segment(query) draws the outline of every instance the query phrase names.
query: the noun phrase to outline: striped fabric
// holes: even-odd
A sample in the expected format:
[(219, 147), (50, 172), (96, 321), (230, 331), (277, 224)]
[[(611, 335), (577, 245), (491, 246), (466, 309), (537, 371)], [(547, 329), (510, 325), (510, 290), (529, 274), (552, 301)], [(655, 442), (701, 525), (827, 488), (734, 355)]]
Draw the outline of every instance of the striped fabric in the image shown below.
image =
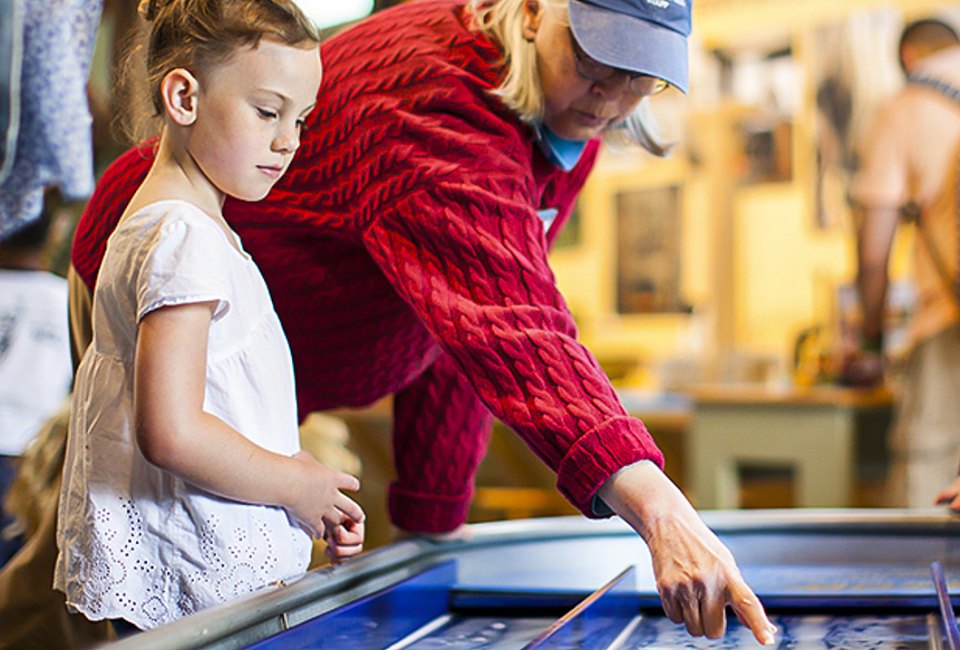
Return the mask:
[[(933, 263), (942, 277), (951, 294), (960, 303), (960, 267), (950, 270), (945, 260), (941, 255), (937, 246), (929, 237), (928, 231), (924, 228), (920, 228), (920, 234), (924, 237), (924, 241)], [(921, 75), (910, 75), (908, 83), (929, 87), (952, 99), (960, 104), (960, 89), (943, 80), (933, 77)], [(956, 211), (956, 232), (960, 234), (960, 147), (955, 154), (950, 177), (953, 183), (945, 186), (945, 191), (953, 191)], [(922, 218), (922, 210), (915, 215), (917, 219)], [(954, 246), (960, 246), (960, 241), (956, 241)], [(960, 254), (955, 259), (960, 260)]]

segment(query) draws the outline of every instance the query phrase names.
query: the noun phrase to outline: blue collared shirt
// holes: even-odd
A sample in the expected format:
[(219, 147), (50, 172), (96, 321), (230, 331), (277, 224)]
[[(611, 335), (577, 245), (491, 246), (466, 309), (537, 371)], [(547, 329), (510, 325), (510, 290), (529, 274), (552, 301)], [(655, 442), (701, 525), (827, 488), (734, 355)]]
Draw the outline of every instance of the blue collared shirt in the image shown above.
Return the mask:
[(571, 140), (555, 135), (543, 122), (539, 122), (535, 125), (536, 141), (542, 152), (550, 162), (567, 172), (571, 171), (579, 161), (587, 145), (587, 141)]

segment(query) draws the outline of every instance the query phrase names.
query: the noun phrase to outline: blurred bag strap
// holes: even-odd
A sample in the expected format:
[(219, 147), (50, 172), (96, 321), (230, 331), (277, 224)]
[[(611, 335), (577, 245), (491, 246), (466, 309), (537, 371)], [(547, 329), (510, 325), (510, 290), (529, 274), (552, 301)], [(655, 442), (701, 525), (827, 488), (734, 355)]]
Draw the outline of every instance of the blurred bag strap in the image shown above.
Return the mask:
[(913, 85), (925, 86), (933, 89), (960, 103), (960, 89), (940, 79), (924, 75), (909, 75), (907, 83)]
[(15, 154), (20, 121), (20, 95), (23, 37), (23, 0), (1, 0), (0, 5), (0, 184), (4, 181), (12, 167)]
[[(954, 209), (956, 230), (957, 268), (950, 269), (928, 230), (922, 226), (922, 207), (912, 200), (901, 208), (901, 216), (916, 224), (917, 230), (928, 251), (931, 260), (949, 293), (960, 306), (960, 142), (954, 148), (948, 175), (952, 180), (952, 187), (954, 195)], [(922, 75), (909, 75), (908, 84), (928, 87), (953, 100), (960, 109), (960, 89), (940, 79)]]

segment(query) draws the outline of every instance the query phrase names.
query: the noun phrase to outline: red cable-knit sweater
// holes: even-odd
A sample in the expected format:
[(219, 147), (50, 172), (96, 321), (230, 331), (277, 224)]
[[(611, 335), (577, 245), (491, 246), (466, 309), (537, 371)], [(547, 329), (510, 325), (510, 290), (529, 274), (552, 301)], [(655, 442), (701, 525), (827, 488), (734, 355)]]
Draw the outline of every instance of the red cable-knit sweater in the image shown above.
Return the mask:
[[(472, 495), (474, 472), (486, 448), (493, 413), (520, 434), (541, 459), (558, 473), (558, 489), (588, 516), (594, 493), (613, 472), (640, 459), (663, 460), (642, 422), (628, 415), (594, 357), (576, 340), (576, 329), (547, 262), (548, 246), (570, 214), (576, 196), (595, 161), (599, 142), (591, 142), (577, 167), (568, 174), (550, 164), (537, 149), (531, 130), (490, 93), (502, 71), (498, 49), (485, 37), (470, 30), (461, 1), (433, 0), (404, 4), (373, 16), (322, 45), (324, 76), (318, 102), (291, 168), (266, 199), (256, 204), (228, 200), (223, 211), (262, 270), (289, 339), (296, 364), (300, 412), (366, 404), (394, 392), (394, 452), (397, 478), (390, 488), (390, 515), (405, 530), (435, 532), (451, 530), (464, 521)], [(106, 170), (78, 226), (72, 255), (74, 266), (89, 287), (93, 287), (107, 237), (149, 166), (148, 153), (131, 149)], [(537, 209), (558, 208), (558, 215), (546, 237)]]

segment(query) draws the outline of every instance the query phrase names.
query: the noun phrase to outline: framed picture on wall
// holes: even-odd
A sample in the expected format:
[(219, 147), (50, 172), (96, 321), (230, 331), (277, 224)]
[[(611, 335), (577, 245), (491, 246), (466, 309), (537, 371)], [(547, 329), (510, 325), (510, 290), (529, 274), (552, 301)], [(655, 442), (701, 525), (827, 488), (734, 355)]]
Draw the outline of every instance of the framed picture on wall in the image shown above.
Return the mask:
[(719, 89), (722, 97), (752, 110), (735, 126), (740, 146), (735, 161), (740, 182), (744, 184), (775, 183), (790, 182), (793, 178), (793, 123), (801, 102), (802, 77), (799, 64), (794, 56), (789, 32), (778, 33), (774, 32), (761, 39), (749, 39), (728, 48), (713, 50), (712, 55), (719, 68)]
[(792, 123), (788, 120), (776, 115), (757, 114), (753, 119), (744, 120), (737, 126), (741, 142), (740, 170), (742, 183), (747, 184), (789, 182), (793, 178), (792, 151)]
[(681, 237), (681, 189), (677, 184), (658, 188), (622, 191), (616, 194), (617, 267), (617, 312), (623, 314), (636, 314), (670, 312), (690, 312), (690, 306), (681, 299), (682, 242)]

